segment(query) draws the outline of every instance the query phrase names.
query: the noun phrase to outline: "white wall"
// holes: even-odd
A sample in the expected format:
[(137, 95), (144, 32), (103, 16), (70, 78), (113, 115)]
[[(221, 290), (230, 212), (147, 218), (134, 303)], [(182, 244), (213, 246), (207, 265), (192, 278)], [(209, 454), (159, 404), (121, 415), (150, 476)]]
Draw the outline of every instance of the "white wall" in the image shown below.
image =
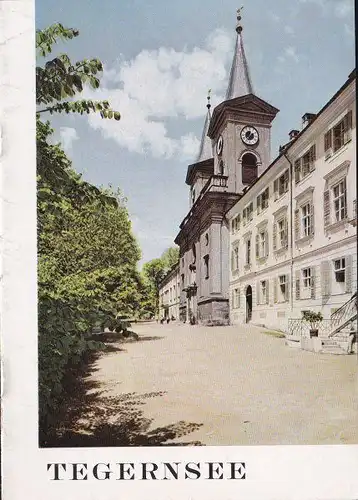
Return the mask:
[[(241, 213), (241, 221), (239, 229), (234, 234), (230, 230), (230, 254), (235, 245), (239, 244), (239, 270), (230, 270), (230, 301), (231, 323), (240, 323), (245, 321), (245, 290), (248, 285), (252, 285), (253, 297), (253, 307), (252, 322), (285, 330), (288, 318), (300, 318), (302, 309), (320, 310), (327, 319), (334, 310), (344, 304), (357, 288), (357, 274), (356, 227), (352, 224), (353, 214), (353, 202), (356, 198), (355, 82), (351, 82), (341, 93), (301, 135), (287, 152), (288, 159), (282, 155), (251, 188), (227, 214), (231, 226), (234, 218)], [(347, 219), (337, 224), (324, 225), (324, 193), (343, 177), (346, 177), (347, 193)], [(328, 159), (325, 158), (324, 143), (324, 134), (341, 120), (351, 109), (353, 114), (351, 140)], [(295, 212), (304, 200), (311, 200), (314, 210), (314, 232), (311, 236), (296, 240), (295, 229)], [(295, 180), (294, 169), (290, 167), (290, 161), (293, 165), (295, 160), (305, 154), (312, 144), (316, 144), (316, 159), (313, 170), (296, 185)], [(301, 292), (299, 300), (296, 296), (296, 272), (311, 266), (315, 271), (314, 294), (306, 299)], [(280, 219), (282, 212), (286, 212), (288, 227), (287, 248), (274, 252), (273, 245), (274, 221)], [(280, 274), (289, 276), (289, 291), (286, 302), (281, 303), (275, 302), (274, 291), (274, 281)], [(348, 286), (336, 283), (333, 268), (333, 261), (345, 256), (347, 264), (347, 275), (351, 281)], [(256, 259), (255, 250), (255, 240), (260, 228), (266, 227), (268, 237), (268, 256), (262, 259)], [(288, 192), (275, 199), (273, 189), (275, 180), (288, 168), (292, 169)], [(257, 305), (257, 282), (266, 279), (269, 284), (269, 293), (268, 304)], [(257, 214), (257, 196), (268, 186), (270, 191), (269, 204), (265, 210)], [(253, 219), (244, 226), (242, 218), (243, 210), (251, 200), (254, 206)], [(245, 266), (245, 240), (251, 232), (251, 266)], [(233, 303), (233, 290), (240, 288), (240, 307)], [(323, 277), (331, 281), (331, 289), (329, 295), (324, 295), (325, 284), (321, 281)], [(326, 262), (321, 272), (321, 262)], [(330, 211), (333, 215), (333, 204)]]

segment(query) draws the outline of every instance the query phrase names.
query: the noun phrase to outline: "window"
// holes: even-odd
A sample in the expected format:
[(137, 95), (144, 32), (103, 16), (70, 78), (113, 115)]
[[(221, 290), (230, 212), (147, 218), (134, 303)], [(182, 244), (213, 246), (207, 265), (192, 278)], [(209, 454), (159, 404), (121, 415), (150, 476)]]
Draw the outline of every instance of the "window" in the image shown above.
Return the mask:
[(285, 248), (287, 245), (287, 220), (285, 219), (280, 219), (277, 224), (278, 232), (278, 236), (279, 248)]
[(278, 188), (279, 194), (280, 196), (288, 191), (289, 179), (289, 170), (286, 170), (284, 174), (278, 178)]
[(304, 179), (309, 173), (313, 171), (315, 167), (316, 155), (316, 148), (315, 144), (311, 146), (308, 152), (294, 162), (295, 179), (295, 183), (297, 183)]
[(303, 288), (308, 289), (309, 287), (310, 289), (312, 284), (311, 279), (311, 268), (307, 268), (302, 270), (303, 284)]
[(267, 187), (257, 198), (257, 213), (259, 214), (260, 212), (268, 207), (269, 197), (269, 187)]
[(310, 172), (310, 163), (311, 157), (310, 159), (310, 154), (308, 151), (302, 158), (302, 167), (301, 165), (302, 173), (302, 177), (306, 177)]
[(239, 231), (240, 227), (240, 225), (241, 217), (239, 213), (237, 216), (232, 219), (232, 234), (234, 234)]
[(267, 284), (266, 280), (262, 281), (261, 282), (261, 300), (261, 304), (263, 304), (267, 303)]
[(243, 225), (245, 225), (253, 219), (253, 202), (251, 202), (243, 211)]
[(265, 232), (261, 232), (260, 234), (259, 232), (259, 255), (260, 257), (264, 257), (265, 255), (266, 235)]
[(222, 159), (219, 164), (219, 175), (224, 175), (224, 163)]
[(347, 215), (346, 191), (346, 180), (344, 179), (332, 188), (333, 193), (333, 205), (335, 217), (335, 221), (338, 222), (345, 219)]
[(277, 200), (278, 198), (289, 190), (289, 170), (287, 169), (281, 176), (274, 181), (274, 199)]
[(182, 290), (184, 287), (184, 282), (185, 278), (184, 274), (181, 274), (181, 284)]
[(250, 153), (246, 153), (242, 158), (242, 183), (245, 184), (250, 184), (256, 180), (258, 174), (257, 161), (256, 157), (254, 154)]
[(251, 265), (251, 239), (248, 239), (246, 242), (246, 265)]
[(303, 238), (313, 236), (314, 232), (314, 207), (311, 199), (302, 203), (298, 207), (295, 211), (295, 240), (298, 241)]
[(209, 277), (209, 255), (205, 255), (203, 259), (204, 261), (204, 273), (205, 279), (208, 279)]
[(312, 231), (311, 209), (311, 203), (307, 203), (301, 207), (302, 217), (302, 235), (303, 237), (311, 235)]
[(195, 265), (196, 261), (196, 247), (195, 242), (192, 246), (192, 265)]
[(328, 159), (331, 155), (337, 151), (347, 143), (351, 140), (352, 118), (352, 111), (349, 111), (339, 123), (329, 130), (328, 130), (324, 136), (324, 140), (325, 158)]
[(239, 268), (239, 247), (238, 245), (234, 247), (232, 251), (232, 271), (237, 271)]
[(288, 275), (279, 275), (277, 281), (275, 278), (274, 284), (275, 282), (274, 295), (274, 301), (275, 303), (279, 302), (280, 303), (285, 302), (289, 300), (289, 279)]
[(268, 255), (268, 234), (266, 230), (262, 230), (257, 233), (256, 238), (256, 258), (259, 259), (266, 258)]
[(191, 196), (192, 200), (192, 204), (196, 203), (195, 202), (195, 189), (192, 189)]
[(238, 308), (240, 307), (240, 290), (237, 288), (236, 287), (233, 291), (233, 308), (237, 309)]
[(341, 283), (345, 282), (345, 273), (346, 269), (345, 258), (340, 258), (342, 259), (335, 260), (334, 263), (334, 269), (336, 283), (337, 282)]

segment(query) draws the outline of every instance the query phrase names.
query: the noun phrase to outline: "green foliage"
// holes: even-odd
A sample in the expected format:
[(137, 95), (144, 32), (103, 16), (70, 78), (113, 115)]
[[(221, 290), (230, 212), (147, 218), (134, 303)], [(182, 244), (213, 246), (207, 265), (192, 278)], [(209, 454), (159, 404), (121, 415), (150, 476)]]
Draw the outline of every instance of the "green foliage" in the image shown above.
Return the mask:
[(69, 160), (59, 145), (51, 145), (49, 139), (52, 132), (48, 123), (39, 122), (37, 132), (38, 160), (38, 275), (39, 297), (39, 341), (40, 417), (42, 429), (50, 426), (62, 393), (62, 382), (68, 367), (77, 365), (90, 350), (101, 348), (101, 344), (90, 340), (90, 333), (95, 324), (113, 319), (118, 315), (134, 317), (139, 308), (141, 281), (137, 268), (140, 252), (132, 232), (127, 210), (120, 192), (104, 191), (83, 181), (74, 171)]
[(310, 323), (311, 327), (311, 329), (317, 329), (319, 324), (323, 319), (323, 316), (321, 312), (307, 311), (303, 311), (302, 314), (303, 319), (309, 323)]
[(164, 251), (161, 257), (161, 259), (163, 262), (167, 270), (171, 269), (174, 265), (178, 264), (179, 260), (179, 248), (180, 247), (176, 246), (175, 247), (171, 247)]
[[(119, 113), (111, 109), (108, 101), (74, 100), (75, 96), (81, 93), (85, 85), (97, 89), (100, 83), (99, 75), (102, 70), (102, 63), (96, 59), (84, 60), (73, 64), (65, 54), (45, 62), (44, 66), (36, 68), (37, 91), (36, 95), (37, 105), (46, 105), (37, 112), (38, 236), (39, 367), (40, 428), (44, 435), (51, 427), (63, 395), (66, 372), (81, 363), (91, 351), (105, 348), (104, 343), (93, 341), (91, 332), (95, 325), (116, 321), (116, 328), (128, 333), (128, 326), (122, 318), (137, 315), (144, 286), (137, 269), (140, 251), (133, 235), (124, 199), (119, 191), (101, 189), (86, 182), (73, 169), (70, 161), (60, 146), (51, 142), (53, 131), (49, 122), (40, 121), (41, 112), (70, 112), (82, 113), (97, 112), (104, 118), (119, 119)], [(40, 57), (48, 56), (57, 40), (69, 40), (79, 35), (77, 30), (64, 28), (60, 23), (37, 32), (36, 45)]]
[[(75, 96), (81, 93), (86, 86), (97, 90), (100, 86), (99, 74), (104, 70), (101, 61), (95, 58), (91, 59), (86, 59), (73, 63), (67, 54), (62, 54), (57, 57), (46, 61), (44, 66), (36, 66), (36, 99), (37, 105), (45, 105), (45, 108), (38, 109), (38, 113), (48, 112), (51, 114), (60, 112), (86, 114), (93, 112), (99, 112), (102, 118), (120, 120), (120, 113), (111, 109), (108, 101), (96, 101), (83, 99), (74, 101)], [(59, 40), (64, 41), (69, 40), (79, 35), (78, 30), (64, 28), (61, 24), (57, 23), (43, 30), (36, 30), (36, 46), (39, 57), (44, 57), (51, 53), (54, 45)]]
[(158, 314), (159, 310), (159, 291), (160, 285), (166, 275), (171, 268), (179, 262), (179, 247), (175, 246), (176, 247), (171, 247), (164, 251), (160, 258), (154, 259), (144, 264), (142, 272), (144, 287), (142, 295), (141, 306), (142, 315), (145, 316), (151, 317)]

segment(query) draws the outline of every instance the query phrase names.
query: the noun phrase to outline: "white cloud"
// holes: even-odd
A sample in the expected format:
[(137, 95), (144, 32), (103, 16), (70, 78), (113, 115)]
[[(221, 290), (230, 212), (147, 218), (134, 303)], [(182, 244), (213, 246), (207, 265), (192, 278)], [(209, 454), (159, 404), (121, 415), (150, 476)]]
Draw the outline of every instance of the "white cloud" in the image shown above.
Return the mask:
[(289, 47), (286, 47), (284, 52), (286, 57), (286, 59), (292, 59), (296, 62), (300, 61), (299, 60), (299, 58), (296, 52), (296, 48), (292, 46), (287, 46)]
[(280, 22), (280, 15), (279, 17), (276, 13), (272, 12), (269, 12), (269, 16), (272, 21), (276, 23)]
[(285, 33), (291, 35), (295, 34), (294, 33), (294, 28), (293, 30), (292, 26), (286, 25), (284, 28)]
[(76, 129), (75, 129), (71, 127), (60, 127), (60, 136), (62, 145), (64, 149), (67, 153), (71, 153), (72, 149), (73, 142), (79, 138)]
[(346, 23), (345, 25), (344, 23), (344, 29), (346, 34), (350, 37), (354, 37), (355, 33), (354, 27), (353, 27)]
[[(281, 65), (293, 60), (296, 64), (297, 63), (299, 62), (299, 57), (296, 52), (296, 48), (293, 46), (288, 46), (284, 49), (284, 53), (278, 56), (277, 59), (278, 63)], [(282, 72), (282, 68), (276, 68), (276, 70), (280, 73)]]
[(342, 18), (349, 17), (347, 16), (353, 15), (353, 3), (349, 0), (344, 0), (337, 2), (337, 3), (335, 7), (335, 12), (337, 16), (337, 17)]
[(130, 61), (120, 60), (115, 67), (105, 68), (101, 89), (92, 94), (87, 90), (87, 94), (96, 99), (108, 99), (113, 107), (121, 112), (121, 121), (102, 120), (99, 116), (91, 115), (88, 120), (91, 126), (101, 131), (104, 137), (113, 139), (130, 151), (160, 157), (169, 158), (175, 155), (188, 158), (197, 155), (199, 140), (191, 134), (180, 137), (170, 136), (166, 122), (168, 118), (179, 118), (194, 119), (204, 115), (207, 91), (211, 87), (213, 104), (220, 102), (226, 89), (227, 79), (226, 67), (232, 56), (234, 37), (223, 30), (217, 30), (206, 39), (204, 48), (185, 49), (180, 51), (164, 47), (151, 51), (144, 50)]
[(344, 18), (353, 15), (354, 1), (352, 0), (298, 0), (302, 3), (312, 3), (316, 4), (320, 6), (324, 9), (327, 14), (332, 15), (332, 13), (339, 18)]

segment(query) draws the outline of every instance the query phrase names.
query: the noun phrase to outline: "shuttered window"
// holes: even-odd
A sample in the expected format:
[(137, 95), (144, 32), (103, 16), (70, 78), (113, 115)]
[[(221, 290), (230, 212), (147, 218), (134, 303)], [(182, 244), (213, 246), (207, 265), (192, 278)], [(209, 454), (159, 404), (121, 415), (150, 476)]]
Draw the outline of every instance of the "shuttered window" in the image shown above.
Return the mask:
[(268, 240), (268, 232), (265, 230), (259, 232), (256, 237), (256, 257), (259, 258), (265, 258), (267, 257), (269, 253)]
[(345, 257), (346, 271), (346, 293), (352, 293), (353, 283), (353, 275), (352, 277), (353, 269), (353, 259), (352, 255), (349, 255)]
[(247, 239), (246, 242), (246, 265), (250, 265), (251, 263), (251, 239)]
[(295, 220), (294, 225), (295, 235), (295, 239), (297, 242), (300, 238), (300, 213), (299, 209), (296, 209), (295, 212)]
[(295, 183), (298, 183), (306, 177), (311, 172), (315, 169), (316, 153), (316, 146), (314, 143), (307, 152), (300, 158), (296, 160), (294, 164), (295, 178)]
[(333, 194), (333, 201), (334, 213), (335, 221), (338, 222), (347, 218), (347, 202), (346, 183), (346, 179), (344, 179), (341, 181), (332, 188)]
[(321, 263), (321, 294), (324, 298), (325, 297), (329, 296), (331, 292), (331, 266), (329, 261), (324, 261), (322, 262)]
[(316, 284), (315, 283), (315, 267), (311, 267), (311, 286), (310, 284), (311, 298), (314, 299), (315, 299)]
[(324, 213), (324, 226), (326, 227), (330, 225), (331, 221), (330, 199), (330, 192), (329, 190), (325, 190), (323, 195)]
[(295, 286), (296, 296), (296, 300), (300, 300), (300, 284), (301, 272), (298, 270), (296, 270), (295, 275)]
[(352, 122), (352, 111), (349, 111), (340, 122), (331, 129), (326, 132), (324, 136), (324, 142), (325, 158), (327, 159), (334, 153), (340, 149), (348, 142), (351, 140)]

